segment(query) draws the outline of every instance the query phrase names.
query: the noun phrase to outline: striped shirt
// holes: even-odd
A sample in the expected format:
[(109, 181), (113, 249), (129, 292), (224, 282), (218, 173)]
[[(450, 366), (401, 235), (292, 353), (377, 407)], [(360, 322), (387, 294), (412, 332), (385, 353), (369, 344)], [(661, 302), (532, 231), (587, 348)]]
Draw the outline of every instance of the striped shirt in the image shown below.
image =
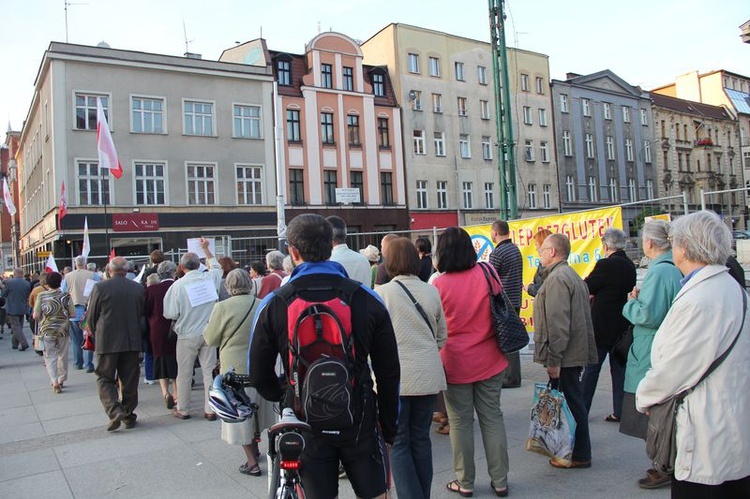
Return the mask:
[(37, 316), (40, 316), (39, 325), (39, 333), (41, 336), (64, 337), (69, 335), (69, 318), (75, 316), (75, 309), (70, 296), (58, 289), (40, 292), (36, 299), (34, 311)]
[(489, 262), (496, 270), (501, 280), (504, 290), (510, 301), (516, 309), (520, 309), (521, 304), (523, 259), (520, 251), (510, 238), (499, 243), (492, 252), (489, 257)]

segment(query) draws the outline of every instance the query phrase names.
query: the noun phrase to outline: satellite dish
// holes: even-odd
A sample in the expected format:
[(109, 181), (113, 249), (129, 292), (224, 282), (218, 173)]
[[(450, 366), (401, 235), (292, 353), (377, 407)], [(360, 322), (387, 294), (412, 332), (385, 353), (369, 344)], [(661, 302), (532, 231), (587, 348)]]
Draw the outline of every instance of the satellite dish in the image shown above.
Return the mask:
[(415, 100), (417, 95), (415, 91), (413, 90), (411, 90), (407, 95), (407, 97), (410, 102)]

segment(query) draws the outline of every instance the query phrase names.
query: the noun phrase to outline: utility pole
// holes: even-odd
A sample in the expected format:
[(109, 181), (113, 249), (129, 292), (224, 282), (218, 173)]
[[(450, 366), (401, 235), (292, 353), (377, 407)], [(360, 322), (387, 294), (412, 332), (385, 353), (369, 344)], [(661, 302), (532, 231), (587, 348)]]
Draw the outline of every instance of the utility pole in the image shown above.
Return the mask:
[(500, 180), (500, 204), (501, 218), (506, 220), (518, 218), (515, 153), (513, 134), (509, 76), (505, 30), (504, 0), (489, 0), (491, 41), (493, 65), (493, 74), (495, 97), (495, 116), (498, 139), (498, 165)]

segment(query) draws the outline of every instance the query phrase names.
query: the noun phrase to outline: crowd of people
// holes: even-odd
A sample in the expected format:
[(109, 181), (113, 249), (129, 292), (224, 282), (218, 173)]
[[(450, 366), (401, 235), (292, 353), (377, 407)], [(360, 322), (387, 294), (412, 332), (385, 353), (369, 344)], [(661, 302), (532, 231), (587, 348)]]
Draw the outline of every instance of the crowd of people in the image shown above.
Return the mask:
[[(85, 257), (75, 258), (75, 269), (64, 276), (55, 272), (43, 275), (34, 289), (19, 270), (2, 284), (6, 321), (13, 333), (12, 347), (23, 351), (30, 347), (20, 328), (25, 316), (34, 321), (34, 335), (42, 338), (44, 359), (54, 393), (63, 393), (71, 350), (75, 368), (95, 372), (109, 431), (136, 426), (141, 356), (147, 382), (159, 382), (166, 409), (177, 419), (191, 418), (191, 391), (197, 365), (203, 382), (203, 418), (216, 420), (209, 404), (209, 389), (216, 373), (249, 374), (253, 386), (246, 391), (258, 407), (255, 417), (240, 423), (222, 423), (221, 439), (245, 451), (239, 473), (261, 476), (259, 436), (276, 421), (276, 403), (289, 404), (292, 377), (284, 360), (288, 358), (288, 289), (313, 301), (331, 300), (350, 279), (359, 284), (350, 299), (354, 392), (358, 405), (352, 426), (335, 433), (307, 431), (301, 476), (309, 497), (336, 497), (339, 474), (346, 474), (358, 497), (385, 497), (389, 482), (388, 465), (399, 497), (429, 498), (433, 479), (430, 431), (434, 420), (450, 439), (455, 477), (444, 486), (463, 497), (472, 497), (477, 473), (474, 455), (474, 420), (478, 423), (493, 493), (501, 498), (510, 494), (508, 445), (501, 402), (501, 390), (521, 386), (520, 361), (498, 349), (488, 298), (504, 291), (518, 314), (523, 290), (534, 297), (534, 361), (545, 368), (550, 384), (562, 392), (577, 426), (571, 459), (549, 458), (550, 467), (569, 469), (592, 467), (593, 456), (588, 421), (600, 371), (608, 357), (612, 386), (612, 410), (604, 420), (619, 425), (620, 433), (646, 440), (651, 408), (688, 389), (688, 393), (676, 414), (676, 462), (673, 470), (650, 468), (637, 485), (648, 489), (672, 485), (672, 497), (750, 497), (750, 426), (739, 415), (750, 411), (750, 396), (743, 387), (750, 373), (750, 341), (742, 291), (729, 272), (731, 233), (714, 213), (698, 212), (670, 222), (652, 219), (642, 227), (641, 247), (650, 264), (644, 280), (636, 286), (636, 268), (624, 251), (629, 237), (620, 229), (606, 229), (601, 240), (603, 256), (583, 279), (567, 264), (572, 249), (568, 237), (543, 229), (533, 236), (539, 263), (533, 279), (523, 282), (521, 253), (512, 240), (508, 223), (499, 220), (490, 227), (494, 248), (488, 264), (478, 264), (471, 238), (461, 227), (447, 228), (433, 249), (429, 238), (410, 239), (391, 234), (359, 251), (348, 248), (346, 222), (338, 216), (300, 215), (289, 222), (287, 256), (277, 250), (243, 270), (230, 259), (213, 256), (207, 240), (201, 238), (202, 255), (187, 252), (176, 266), (157, 250), (137, 283), (129, 260), (118, 256), (109, 262), (105, 276), (88, 267)], [(633, 340), (624, 359), (616, 357), (614, 347), (628, 334)], [(80, 349), (88, 334), (94, 340), (95, 352)], [(718, 357), (721, 362), (706, 380), (700, 377)]]

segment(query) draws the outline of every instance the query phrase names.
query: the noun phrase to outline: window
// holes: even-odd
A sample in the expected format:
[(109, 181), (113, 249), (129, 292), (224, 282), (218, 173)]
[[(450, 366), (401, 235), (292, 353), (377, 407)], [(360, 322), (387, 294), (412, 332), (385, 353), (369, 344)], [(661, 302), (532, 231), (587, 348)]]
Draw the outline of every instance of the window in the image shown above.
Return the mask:
[(589, 201), (594, 202), (598, 201), (597, 190), (597, 185), (596, 178), (592, 176), (591, 175), (588, 179)]
[(420, 209), (428, 209), (428, 204), (427, 180), (416, 180), (416, 186), (417, 208)]
[(134, 163), (136, 195), (135, 201), (136, 205), (165, 205), (165, 165), (162, 163)]
[(494, 209), (494, 184), (490, 182), (486, 182), (484, 185), (485, 205), (487, 209)]
[(260, 107), (256, 106), (240, 105), (234, 105), (233, 108), (234, 137), (239, 138), (261, 139), (260, 122)]
[(537, 207), (536, 194), (536, 184), (528, 184), (527, 188), (528, 202), (528, 209), (534, 209)]
[(590, 109), (590, 100), (588, 99), (581, 99), (583, 116), (587, 117), (591, 116)]
[(575, 180), (573, 176), (569, 175), (566, 178), (566, 200), (570, 202), (575, 201), (576, 195)]
[(108, 122), (110, 121), (108, 97), (104, 95), (88, 94), (83, 94), (75, 93), (75, 100), (76, 124), (76, 129), (83, 130), (97, 130), (97, 98), (101, 99), (103, 110)]
[(609, 103), (604, 102), (603, 104), (602, 102), (603, 110), (603, 115), (605, 120), (611, 120), (611, 104)]
[(207, 102), (185, 100), (183, 103), (184, 127), (184, 134), (189, 135), (210, 136), (214, 135), (213, 128), (213, 103)]
[(644, 162), (648, 164), (652, 163), (651, 148), (651, 142), (647, 140), (644, 140)]
[(614, 178), (610, 178), (609, 185), (610, 197), (610, 201), (613, 202), (617, 202), (618, 200), (618, 191), (617, 180)]
[(373, 93), (375, 96), (384, 97), (385, 95), (385, 90), (384, 75), (380, 73), (374, 73), (372, 76)]
[(289, 109), (286, 111), (287, 127), (287, 140), (290, 142), (301, 142), (300, 127), (300, 111), (298, 110)]
[(541, 141), (540, 144), (541, 162), (546, 163), (550, 162), (549, 146), (547, 141)]
[(277, 78), (278, 85), (291, 86), (291, 61), (279, 60), (276, 62)]
[(188, 197), (188, 205), (210, 205), (215, 204), (214, 183), (214, 172), (215, 168), (213, 165), (199, 164), (187, 164), (187, 171)]
[(332, 68), (331, 64), (322, 63), (321, 66), (321, 86), (324, 88), (333, 88), (332, 79)]
[(78, 177), (79, 205), (84, 206), (100, 206), (106, 204), (111, 204), (109, 185), (109, 175), (103, 176), (96, 161), (80, 161), (77, 163)]
[(492, 160), (492, 153), (491, 140), (489, 136), (482, 136), (482, 144), (481, 142), (482, 147), (483, 159), (486, 160)]
[(378, 125), (379, 147), (385, 149), (390, 148), (389, 129), (388, 118), (377, 118)]
[(356, 147), (361, 146), (360, 133), (359, 120), (359, 116), (355, 115), (347, 115), (347, 123), (348, 141), (350, 146), (354, 146)]
[(415, 155), (422, 155), (426, 154), (425, 145), (425, 134), (424, 130), (413, 130), (413, 151)]
[(360, 202), (355, 204), (363, 204), (363, 198), (364, 200), (363, 193), (364, 192), (363, 185), (364, 187), (363, 180), (363, 175), (362, 171), (350, 171), (350, 187), (354, 188), (359, 190)]
[(422, 111), (422, 106), (421, 91), (412, 91), (414, 96), (414, 98), (412, 101), (412, 110), (417, 111)]
[(615, 158), (615, 154), (613, 137), (611, 136), (607, 136), (605, 140), (606, 144), (607, 158), (609, 160), (614, 160)]
[(526, 139), (524, 142), (524, 152), (525, 160), (528, 162), (533, 162), (534, 160), (534, 147), (533, 140)]
[(547, 116), (546, 109), (539, 108), (541, 109), (537, 110), (539, 111), (539, 126), (544, 127), (548, 126)]
[(260, 166), (240, 165), (236, 165), (237, 183), (237, 201), (238, 205), (262, 205), (262, 169)]
[(408, 70), (410, 73), (414, 73), (418, 74), (420, 72), (419, 67), (419, 54), (409, 53), (408, 56)]
[(647, 110), (645, 109), (640, 109), (640, 115), (641, 125), (646, 126), (648, 126), (648, 121)]
[(462, 158), (467, 159), (471, 157), (470, 151), (469, 134), (460, 134), (459, 147), (460, 154)]
[(637, 199), (637, 195), (636, 184), (635, 179), (631, 178), (629, 179), (628, 180), (628, 187), (630, 199), (630, 201), (636, 201)]
[(568, 99), (566, 94), (560, 94), (560, 109), (561, 113), (568, 113), (569, 111), (568, 103)]
[(464, 97), (458, 97), (457, 100), (458, 115), (461, 116), (467, 116), (466, 98)]
[(594, 158), (594, 148), (593, 135), (589, 133), (585, 134), (585, 141), (587, 158)]
[(383, 205), (394, 205), (393, 192), (392, 173), (388, 172), (380, 172), (381, 186), (381, 201)]
[(446, 155), (445, 149), (445, 145), (444, 132), (434, 132), (434, 139), (435, 155), (441, 157)]
[(490, 118), (490, 110), (489, 101), (484, 100), (480, 100), (480, 111), (481, 119), (485, 120), (489, 120)]
[(321, 138), (323, 144), (335, 144), (334, 136), (333, 113), (322, 112), (321, 115)]
[(132, 115), (132, 131), (138, 133), (150, 133), (159, 134), (164, 133), (163, 122), (164, 124), (164, 99), (139, 97), (131, 97)]
[(464, 64), (461, 62), (455, 62), (455, 76), (456, 80), (461, 81), (465, 81), (464, 70)]
[(343, 86), (343, 90), (348, 91), (354, 91), (353, 80), (353, 67), (342, 67), (343, 82), (342, 80)]
[(626, 159), (629, 163), (633, 161), (633, 144), (632, 139), (625, 139)]
[(649, 179), (650, 180), (646, 180), (646, 191), (647, 199), (653, 199), (654, 197), (653, 181)]
[(338, 185), (337, 180), (337, 170), (324, 170), (324, 187), (325, 205), (332, 205), (336, 204), (336, 200), (335, 191)]
[(436, 181), (437, 190), (436, 188), (437, 199), (438, 209), (447, 209), (448, 205), (447, 200), (447, 181)]
[(433, 108), (433, 112), (436, 113), (442, 113), (442, 95), (440, 94), (434, 94), (433, 92), (432, 96)]
[(630, 108), (626, 106), (623, 106), (622, 109), (623, 122), (628, 123), (630, 122)]
[(521, 83), (521, 90), (525, 92), (529, 92), (529, 76), (526, 74), (522, 74), (520, 75)]
[(473, 207), (472, 192), (472, 182), (462, 182), (463, 204), (463, 209), (470, 209)]
[(527, 106), (523, 106), (523, 119), (525, 124), (528, 125), (532, 125), (532, 111), (531, 107)]
[(289, 200), (292, 205), (305, 205), (304, 188), (304, 175), (302, 169), (294, 168), (289, 168), (289, 178), (290, 196)]
[(570, 131), (565, 130), (564, 132), (563, 130), (563, 141), (564, 155), (568, 157), (573, 155), (572, 152), (572, 147), (571, 136)]
[(536, 93), (542, 95), (540, 94), (544, 94), (544, 82), (543, 78), (539, 77), (535, 77), (536, 89)]
[(543, 187), (543, 208), (548, 209), (552, 208), (551, 207), (551, 185), (549, 184), (544, 184)]
[(435, 57), (429, 57), (428, 61), (429, 63), (429, 75), (435, 77), (440, 77), (440, 62), (439, 58)]
[(486, 85), (487, 83), (487, 74), (486, 67), (482, 66), (477, 66), (477, 73), (478, 83), (481, 85)]

